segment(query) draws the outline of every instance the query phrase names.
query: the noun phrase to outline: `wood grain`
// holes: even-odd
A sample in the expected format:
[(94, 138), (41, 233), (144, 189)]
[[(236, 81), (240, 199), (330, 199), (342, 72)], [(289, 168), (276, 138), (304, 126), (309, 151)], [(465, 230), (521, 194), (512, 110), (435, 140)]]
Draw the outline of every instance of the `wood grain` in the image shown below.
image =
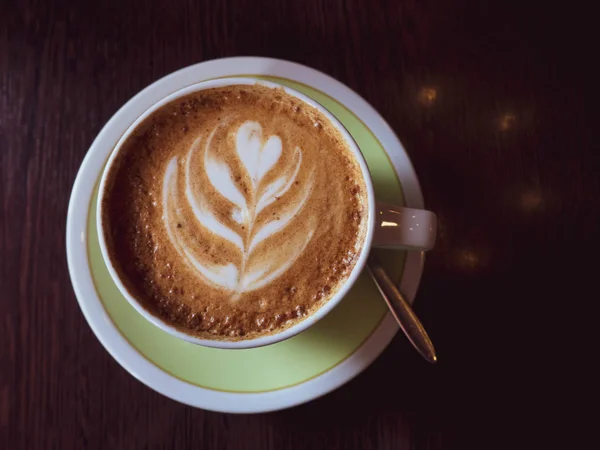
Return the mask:
[[(0, 15), (0, 449), (186, 448), (235, 449), (406, 449), (489, 448), (510, 440), (512, 432), (534, 429), (538, 408), (562, 396), (553, 387), (561, 368), (542, 372), (543, 361), (562, 361), (570, 348), (551, 329), (557, 310), (565, 322), (571, 318), (564, 299), (586, 298), (586, 290), (592, 288), (592, 267), (581, 263), (597, 236), (600, 189), (596, 136), (592, 120), (591, 79), (585, 65), (591, 55), (592, 30), (581, 10), (576, 19), (548, 6), (468, 1), (348, 1), (269, 2), (265, 0), (82, 2), (1, 0)], [(287, 411), (251, 416), (226, 415), (193, 409), (162, 397), (131, 377), (104, 351), (83, 318), (72, 291), (65, 259), (65, 221), (70, 191), (79, 166), (92, 140), (112, 114), (140, 89), (174, 70), (208, 59), (235, 55), (271, 56), (308, 64), (350, 85), (380, 111), (403, 141), (420, 177), (427, 205), (440, 215), (440, 235), (437, 249), (429, 255), (416, 307), (437, 348), (441, 362), (436, 366), (426, 365), (400, 335), (367, 372), (327, 397)]]

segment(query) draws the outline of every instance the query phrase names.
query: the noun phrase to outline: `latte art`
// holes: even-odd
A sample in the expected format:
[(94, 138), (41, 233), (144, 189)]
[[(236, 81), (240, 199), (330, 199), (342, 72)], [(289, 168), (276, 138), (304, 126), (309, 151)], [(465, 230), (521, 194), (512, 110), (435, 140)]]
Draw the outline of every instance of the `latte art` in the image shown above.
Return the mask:
[(332, 297), (347, 280), (362, 249), (368, 222), (367, 193), (360, 166), (338, 130), (319, 111), (281, 90), (255, 85), (237, 85), (197, 92), (162, 106), (148, 117), (125, 139), (106, 175), (101, 207), (102, 232), (112, 264), (128, 292), (150, 313), (186, 333), (204, 338), (226, 340), (248, 339), (281, 331), (308, 317)]
[[(204, 139), (197, 138), (183, 159), (174, 156), (169, 162), (163, 180), (163, 221), (171, 243), (186, 262), (207, 282), (237, 294), (258, 289), (270, 283), (292, 266), (313, 236), (316, 221), (313, 217), (302, 227), (296, 227), (291, 237), (284, 242), (284, 248), (276, 247), (256, 256), (255, 249), (275, 234), (290, 226), (295, 218), (302, 210), (313, 189), (312, 173), (297, 196), (275, 209), (277, 218), (269, 217), (261, 224), (257, 220), (266, 208), (287, 194), (291, 186), (295, 183), (302, 163), (302, 149), (295, 147), (291, 164), (276, 173), (275, 180), (264, 184), (265, 176), (274, 169), (282, 154), (282, 141), (277, 135), (264, 139), (261, 126), (258, 122), (246, 121), (238, 128), (235, 137), (235, 152), (252, 189), (243, 194), (234, 181), (232, 171), (225, 161), (221, 160), (212, 146), (214, 136), (217, 131), (228, 133), (227, 123), (222, 123)], [(187, 219), (181, 208), (190, 209), (193, 216), (206, 231), (236, 247), (241, 255), (239, 267), (232, 263), (220, 265), (207, 260), (197, 251), (193, 238), (187, 231)], [(199, 160), (203, 161), (203, 169), (213, 189), (230, 203), (231, 219), (241, 227), (232, 228), (218, 219), (208, 197), (202, 188), (194, 189), (192, 185), (193, 172), (192, 165)], [(183, 190), (178, 189), (178, 177), (184, 177)]]

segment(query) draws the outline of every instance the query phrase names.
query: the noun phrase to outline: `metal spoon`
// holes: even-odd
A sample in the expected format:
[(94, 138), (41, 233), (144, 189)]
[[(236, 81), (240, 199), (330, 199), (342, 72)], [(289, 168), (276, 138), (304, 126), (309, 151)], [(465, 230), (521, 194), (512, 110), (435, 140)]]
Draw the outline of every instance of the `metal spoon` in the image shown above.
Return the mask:
[(436, 353), (433, 345), (427, 333), (422, 324), (415, 314), (411, 307), (376, 257), (371, 253), (368, 259), (367, 266), (379, 290), (389, 307), (394, 317), (402, 330), (415, 349), (429, 362), (434, 363), (437, 361)]

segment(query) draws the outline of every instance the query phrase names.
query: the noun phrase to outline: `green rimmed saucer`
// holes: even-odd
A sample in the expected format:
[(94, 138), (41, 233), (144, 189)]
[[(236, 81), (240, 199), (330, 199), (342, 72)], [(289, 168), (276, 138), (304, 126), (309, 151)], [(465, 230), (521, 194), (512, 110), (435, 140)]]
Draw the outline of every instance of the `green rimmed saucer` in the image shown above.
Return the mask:
[[(67, 228), (67, 250), (72, 281), (83, 312), (95, 333), (110, 353), (131, 373), (150, 387), (170, 397), (188, 404), (218, 411), (251, 412), (279, 409), (304, 402), (338, 387), (364, 369), (385, 347), (396, 331), (396, 326), (388, 315), (386, 307), (373, 283), (365, 273), (336, 309), (310, 329), (286, 341), (266, 347), (244, 350), (223, 350), (201, 347), (172, 337), (147, 321), (133, 309), (111, 280), (101, 255), (97, 237), (95, 214), (98, 181), (110, 151), (127, 128), (144, 110), (163, 97), (188, 85), (212, 78), (239, 76), (262, 78), (292, 87), (319, 102), (340, 120), (356, 140), (369, 165), (377, 198), (387, 202), (416, 207), (422, 206), (418, 184), (403, 148), (380, 116), (357, 95), (336, 81), (314, 70), (288, 62), (258, 58), (229, 58), (200, 64), (181, 70), (158, 81), (129, 101), (107, 124), (91, 147), (76, 180), (69, 209)], [(413, 296), (419, 281), (422, 259), (419, 253), (388, 251), (381, 254), (389, 272), (402, 281), (402, 286), (409, 298)]]

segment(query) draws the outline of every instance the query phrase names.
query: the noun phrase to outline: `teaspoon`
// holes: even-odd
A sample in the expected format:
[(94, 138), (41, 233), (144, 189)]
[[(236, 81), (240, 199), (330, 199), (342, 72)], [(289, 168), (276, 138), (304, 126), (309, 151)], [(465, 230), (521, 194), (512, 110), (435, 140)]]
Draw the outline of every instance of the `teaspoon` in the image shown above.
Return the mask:
[(377, 258), (371, 253), (368, 259), (367, 266), (379, 290), (389, 307), (394, 317), (402, 330), (415, 349), (429, 362), (434, 363), (437, 361), (436, 353), (433, 345), (427, 333), (422, 324), (398, 288), (387, 273)]

